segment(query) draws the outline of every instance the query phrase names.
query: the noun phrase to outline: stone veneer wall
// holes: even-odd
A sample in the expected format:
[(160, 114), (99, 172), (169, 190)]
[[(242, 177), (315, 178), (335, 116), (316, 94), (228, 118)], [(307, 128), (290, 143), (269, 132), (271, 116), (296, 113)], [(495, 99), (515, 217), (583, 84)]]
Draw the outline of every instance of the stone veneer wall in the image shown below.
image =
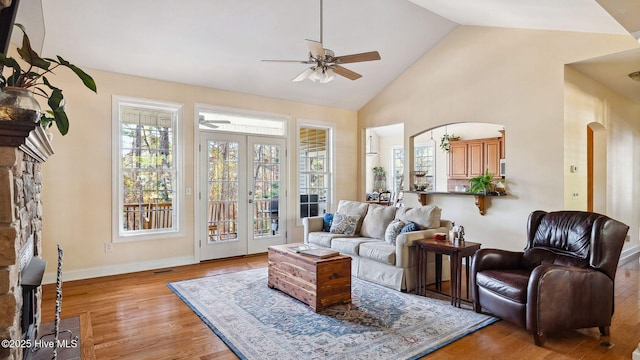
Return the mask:
[[(34, 249), (34, 256), (38, 256), (41, 252), (41, 238), (42, 206), (40, 199), (41, 183), (40, 164), (28, 155), (16, 148), (6, 147), (0, 147), (0, 338), (5, 339), (21, 339), (23, 330), (21, 326), (22, 290), (20, 286), (20, 273), (19, 254), (33, 235)], [(13, 359), (22, 359), (22, 349), (15, 347), (11, 348), (0, 348), (0, 358)], [(40, 309), (41, 295), (41, 288), (36, 289), (36, 309)], [(40, 312), (36, 311), (36, 324), (40, 324)]]
[[(0, 339), (18, 340), (22, 339), (21, 310), (23, 301), (20, 277), (20, 252), (32, 237), (34, 256), (41, 254), (41, 233), (42, 215), (41, 192), (41, 164), (52, 152), (49, 142), (41, 128), (34, 129), (35, 123), (28, 127), (20, 126), (16, 129), (0, 121)], [(15, 360), (22, 359), (24, 350), (19, 347), (10, 347), (0, 346), (0, 360)], [(35, 316), (35, 324), (37, 328), (40, 324), (41, 286), (36, 289)]]

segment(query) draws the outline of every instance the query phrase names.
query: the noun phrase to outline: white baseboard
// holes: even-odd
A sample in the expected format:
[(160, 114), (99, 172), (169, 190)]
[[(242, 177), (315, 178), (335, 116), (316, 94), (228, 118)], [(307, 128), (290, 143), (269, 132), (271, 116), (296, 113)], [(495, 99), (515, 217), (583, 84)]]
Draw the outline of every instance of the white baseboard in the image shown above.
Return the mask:
[[(196, 263), (195, 256), (185, 256), (155, 260), (151, 261), (123, 264), (101, 267), (65, 271), (63, 267), (62, 277), (64, 281), (80, 280), (105, 276), (116, 275), (135, 272), (152, 270), (169, 267), (188, 265)], [(49, 284), (56, 283), (56, 273), (45, 273), (43, 277), (43, 284)]]
[(622, 251), (619, 262), (619, 265), (624, 264), (631, 261), (636, 260), (640, 257), (640, 245), (636, 245), (634, 246), (629, 248), (623, 251)]

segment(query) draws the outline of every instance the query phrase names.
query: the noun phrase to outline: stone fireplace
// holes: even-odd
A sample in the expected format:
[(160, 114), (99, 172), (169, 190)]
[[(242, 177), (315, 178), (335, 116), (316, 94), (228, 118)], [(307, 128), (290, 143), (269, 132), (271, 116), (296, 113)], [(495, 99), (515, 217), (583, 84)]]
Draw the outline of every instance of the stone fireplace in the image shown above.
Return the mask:
[[(36, 124), (17, 123), (0, 119), (0, 340), (10, 340), (10, 344), (19, 344), (21, 340), (35, 340), (40, 322), (41, 292), (41, 283), (45, 263), (41, 258), (42, 251), (41, 244), (42, 205), (41, 200), (41, 165), (53, 152), (45, 132)], [(0, 346), (0, 360), (22, 360), (25, 349), (20, 346)]]

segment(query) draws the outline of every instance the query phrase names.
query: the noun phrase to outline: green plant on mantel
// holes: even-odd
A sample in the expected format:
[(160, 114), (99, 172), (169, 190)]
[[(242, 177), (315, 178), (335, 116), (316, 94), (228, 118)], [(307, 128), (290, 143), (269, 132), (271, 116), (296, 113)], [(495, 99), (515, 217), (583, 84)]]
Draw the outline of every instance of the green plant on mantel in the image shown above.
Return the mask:
[(481, 194), (486, 194), (490, 190), (490, 186), (493, 180), (494, 174), (490, 173), (488, 169), (486, 169), (485, 173), (477, 176), (473, 178), (469, 179), (470, 185), (468, 192), (472, 193)]
[(460, 140), (460, 136), (457, 136), (453, 134), (450, 135), (445, 133), (441, 138), (440, 141), (440, 147), (443, 151), (448, 152), (450, 147), (450, 142)]
[(50, 109), (41, 113), (39, 121), (40, 125), (46, 129), (54, 122), (62, 135), (68, 134), (69, 126), (69, 120), (65, 111), (65, 102), (61, 89), (52, 85), (45, 75), (54, 74), (54, 70), (61, 66), (68, 68), (80, 78), (85, 86), (94, 92), (97, 92), (96, 85), (94, 79), (84, 71), (58, 55), (57, 59), (41, 58), (31, 47), (29, 38), (24, 27), (20, 24), (14, 24), (23, 31), (22, 47), (16, 49), (21, 59), (29, 66), (24, 70), (15, 59), (7, 56), (0, 52), (0, 65), (11, 69), (11, 74), (6, 77), (0, 73), (0, 88), (3, 89), (7, 86), (28, 89), (34, 93), (47, 99), (47, 103)]

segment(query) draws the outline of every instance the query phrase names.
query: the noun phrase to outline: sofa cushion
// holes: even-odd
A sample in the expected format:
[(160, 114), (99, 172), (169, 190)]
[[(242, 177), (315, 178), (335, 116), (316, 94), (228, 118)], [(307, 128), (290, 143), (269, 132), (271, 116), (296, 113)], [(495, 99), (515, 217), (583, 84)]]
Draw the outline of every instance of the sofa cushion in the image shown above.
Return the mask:
[(401, 208), (397, 210), (396, 218), (405, 222), (412, 221), (421, 229), (427, 229), (440, 227), (441, 210), (438, 206), (428, 205), (415, 208)]
[(336, 214), (351, 215), (356, 215), (360, 216), (360, 220), (357, 225), (356, 229), (356, 233), (359, 234), (361, 226), (367, 211), (369, 205), (370, 204), (356, 201), (340, 200), (337, 209)]
[(351, 235), (355, 235), (357, 227), (360, 217), (359, 215), (351, 215), (335, 214), (332, 223), (330, 230), (330, 233), (338, 234)]
[(339, 237), (332, 239), (331, 244), (332, 249), (344, 254), (355, 255), (359, 255), (359, 248), (362, 244), (367, 242), (376, 241), (370, 238), (360, 237)]
[(332, 247), (331, 246), (331, 239), (339, 237), (343, 237), (346, 235), (340, 234), (335, 234), (324, 232), (312, 232), (308, 234), (308, 243), (328, 248)]
[(396, 250), (395, 246), (390, 244), (385, 241), (371, 241), (369, 242), (361, 243), (359, 247), (359, 256), (373, 260), (377, 262), (393, 265), (395, 265), (396, 259)]
[(368, 209), (362, 223), (360, 231), (360, 236), (367, 237), (384, 240), (385, 238), (385, 231), (395, 216), (396, 208), (391, 206), (373, 205), (369, 205)]
[(387, 227), (385, 233), (385, 237), (384, 239), (388, 244), (395, 245), (397, 236), (401, 233), (402, 230), (405, 225), (405, 223), (400, 220), (393, 220)]

